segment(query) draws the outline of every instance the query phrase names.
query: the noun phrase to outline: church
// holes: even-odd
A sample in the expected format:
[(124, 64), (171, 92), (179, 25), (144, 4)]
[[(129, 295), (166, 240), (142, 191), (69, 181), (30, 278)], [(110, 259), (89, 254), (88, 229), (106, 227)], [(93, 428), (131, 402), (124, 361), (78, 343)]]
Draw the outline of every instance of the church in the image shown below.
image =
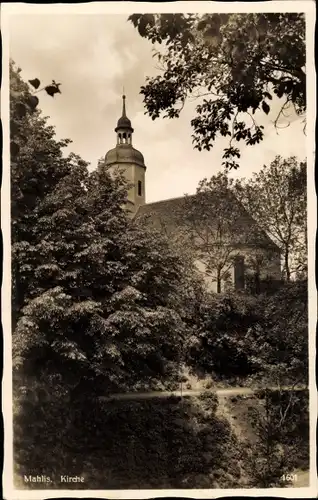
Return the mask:
[[(127, 198), (127, 209), (133, 218), (142, 218), (156, 228), (162, 228), (170, 233), (171, 237), (175, 236), (180, 230), (180, 215), (184, 209), (185, 196), (146, 204), (146, 172), (147, 168), (142, 153), (133, 147), (132, 140), (134, 130), (126, 112), (126, 96), (122, 95), (122, 114), (118, 121), (115, 129), (116, 137), (116, 146), (105, 154), (105, 165), (112, 174), (119, 170), (123, 173), (130, 186)], [(257, 255), (256, 263), (262, 261), (262, 265), (257, 271), (258, 279), (279, 282), (281, 278), (281, 255), (280, 250), (264, 231), (259, 230), (257, 241), (251, 237), (251, 228), (258, 225), (240, 204), (239, 209), (239, 220), (236, 229), (236, 233), (244, 236), (244, 244), (234, 245), (228, 273), (226, 279), (215, 279), (204, 258), (204, 253), (199, 256), (194, 252), (194, 259), (198, 268), (202, 273), (208, 289), (217, 293), (229, 288), (237, 290), (244, 289), (246, 285), (246, 279), (252, 272), (250, 261), (256, 262), (251, 256)], [(232, 199), (233, 207), (238, 208), (239, 203), (236, 199)], [(214, 216), (211, 212), (211, 221)]]

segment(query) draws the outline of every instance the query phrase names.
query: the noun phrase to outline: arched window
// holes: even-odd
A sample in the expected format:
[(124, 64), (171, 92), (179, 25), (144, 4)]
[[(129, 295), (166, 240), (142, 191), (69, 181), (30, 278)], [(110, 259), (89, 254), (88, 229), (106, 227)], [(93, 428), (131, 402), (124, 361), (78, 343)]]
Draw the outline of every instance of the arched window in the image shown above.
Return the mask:
[(142, 182), (140, 181), (138, 181), (138, 196), (142, 196)]

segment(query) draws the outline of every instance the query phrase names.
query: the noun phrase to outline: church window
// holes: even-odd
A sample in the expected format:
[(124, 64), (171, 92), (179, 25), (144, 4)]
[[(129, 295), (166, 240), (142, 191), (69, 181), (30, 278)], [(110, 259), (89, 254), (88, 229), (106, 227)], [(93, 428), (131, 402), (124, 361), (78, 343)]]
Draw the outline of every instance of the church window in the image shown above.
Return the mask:
[(240, 290), (245, 288), (245, 272), (244, 257), (242, 256), (238, 256), (235, 258), (234, 265), (234, 285), (236, 290)]
[(142, 182), (140, 181), (138, 181), (138, 196), (142, 196)]

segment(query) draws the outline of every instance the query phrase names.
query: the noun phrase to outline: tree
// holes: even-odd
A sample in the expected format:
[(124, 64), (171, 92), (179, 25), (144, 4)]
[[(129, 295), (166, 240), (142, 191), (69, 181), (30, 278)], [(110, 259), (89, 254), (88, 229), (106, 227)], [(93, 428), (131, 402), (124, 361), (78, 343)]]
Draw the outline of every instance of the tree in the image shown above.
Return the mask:
[[(48, 126), (40, 111), (25, 114), (21, 122), (25, 137), (12, 161), (12, 237), (14, 304), (13, 358), (15, 427), (14, 438), (15, 467), (19, 475), (43, 472), (43, 455), (48, 457), (50, 471), (57, 477), (61, 463), (67, 463), (70, 470), (78, 474), (78, 453), (72, 454), (72, 449), (84, 444), (89, 430), (89, 447), (97, 447), (98, 453), (90, 459), (95, 467), (110, 462), (104, 458), (104, 448), (116, 409), (109, 408), (109, 415), (95, 397), (102, 393), (153, 386), (175, 377), (187, 332), (186, 315), (181, 290), (188, 282), (187, 297), (192, 293), (188, 270), (167, 237), (130, 219), (123, 208), (127, 194), (126, 184), (120, 175), (112, 178), (102, 164), (92, 173), (88, 172), (86, 163), (75, 154), (65, 155), (62, 150), (70, 141), (57, 141), (53, 128)], [(225, 440), (231, 444), (231, 434), (227, 425), (215, 417), (216, 406), (207, 427), (206, 422), (198, 440), (207, 443), (207, 434), (213, 437), (207, 446), (210, 462), (203, 461), (208, 471), (215, 464), (222, 466), (226, 461), (218, 451)], [(188, 405), (185, 427), (179, 425), (184, 415), (184, 405), (177, 405), (170, 435), (180, 448), (172, 447), (170, 455), (175, 458), (176, 450), (196, 451), (197, 431), (193, 424), (192, 405)], [(135, 431), (128, 433), (142, 449), (149, 442), (142, 433), (145, 420), (144, 405), (132, 405), (131, 413), (140, 415), (137, 436)], [(127, 445), (125, 416), (111, 442), (111, 450), (118, 453), (118, 436)], [(171, 477), (171, 481), (182, 481), (189, 465), (186, 458), (175, 464), (180, 478)], [(164, 432), (166, 415), (171, 419), (171, 406), (155, 426), (156, 436)], [(23, 85), (20, 75), (13, 70), (11, 85)], [(98, 471), (101, 483), (105, 478), (105, 469)], [(145, 447), (145, 462), (153, 456)], [(146, 413), (158, 415), (155, 407), (152, 413), (148, 404)], [(121, 447), (118, 463), (123, 464)], [(158, 466), (155, 459), (149, 471)], [(134, 469), (140, 473), (140, 460)], [(119, 407), (118, 414), (126, 415)], [(110, 426), (100, 424), (108, 420)]]
[(308, 295), (307, 280), (287, 283), (273, 295), (268, 297), (261, 297), (257, 305), (261, 320), (253, 327), (247, 340), (254, 353), (254, 359), (259, 367), (257, 378), (271, 386), (282, 387), (287, 385), (308, 384)]
[(289, 478), (295, 469), (302, 468), (309, 469), (309, 430), (308, 391), (295, 391), (267, 390), (259, 391), (255, 394), (253, 403), (248, 410), (256, 440), (244, 447), (246, 455), (245, 465), (251, 479), (249, 486), (262, 488), (291, 486)]
[[(14, 327), (29, 292), (25, 290), (31, 283), (34, 275), (28, 273), (28, 266), (26, 254), (28, 244), (32, 245), (34, 240), (33, 235), (34, 224), (37, 219), (37, 209), (43, 198), (54, 190), (58, 184), (79, 162), (79, 158), (72, 155), (67, 158), (63, 157), (63, 149), (70, 144), (69, 140), (56, 141), (54, 127), (46, 125), (46, 120), (37, 109), (38, 98), (32, 95), (29, 87), (20, 76), (21, 70), (11, 62), (10, 67), (10, 128), (11, 150), (11, 207), (13, 291), (12, 306)], [(17, 262), (19, 252), (21, 259), (21, 267)], [(24, 271), (24, 278), (20, 273)]]
[(222, 282), (226, 283), (230, 278), (230, 272), (236, 257), (240, 256), (240, 245), (245, 243), (244, 236), (245, 232), (242, 226), (242, 211), (240, 205), (234, 197), (232, 191), (233, 182), (225, 173), (219, 173), (209, 180), (205, 179), (199, 183), (196, 195), (185, 197), (184, 205), (179, 215), (179, 224), (185, 240), (191, 247), (197, 260), (204, 264), (205, 271), (211, 280), (217, 284), (217, 292), (220, 293), (222, 288)]
[(41, 83), (39, 79), (37, 78), (29, 80), (29, 85), (20, 78), (21, 69), (16, 67), (14, 61), (10, 59), (9, 63), (10, 71), (10, 152), (13, 159), (17, 156), (20, 150), (20, 143), (25, 144), (27, 140), (27, 137), (24, 132), (24, 118), (36, 112), (39, 103), (39, 99), (35, 94), (44, 91), (53, 98), (56, 93), (61, 93), (60, 89), (61, 83), (57, 83), (53, 79), (51, 84), (39, 89)]
[(276, 387), (308, 385), (308, 293), (306, 281), (294, 281), (286, 284), (271, 295), (261, 294), (256, 296), (229, 292), (221, 295), (207, 294), (203, 297), (195, 315), (196, 320), (192, 328), (192, 335), (188, 337), (185, 350), (187, 363), (195, 371), (208, 373), (217, 378), (228, 380), (237, 377), (245, 378), (244, 385)]
[(283, 258), (283, 272), (286, 280), (290, 281), (293, 275), (306, 275), (307, 234), (306, 223), (306, 163), (297, 161), (295, 157), (284, 159), (278, 155), (269, 166), (264, 165), (261, 171), (253, 176), (250, 180), (236, 181), (236, 195), (243, 205), (253, 216), (260, 228), (268, 234), (281, 249)]
[[(175, 302), (174, 296), (179, 293), (183, 266), (182, 260), (170, 249), (168, 240), (156, 233), (137, 226), (130, 221), (124, 208), (127, 195), (126, 183), (120, 175), (113, 179), (102, 165), (89, 175), (86, 163), (74, 154), (64, 157), (62, 149), (70, 141), (56, 141), (53, 127), (48, 127), (39, 112), (23, 116), (23, 126), (26, 137), (12, 163), (12, 249), (13, 257), (14, 319), (13, 350), (16, 387), (34, 389), (37, 384), (53, 394), (87, 398), (100, 390), (106, 391), (132, 389), (140, 385), (157, 384), (175, 376), (185, 330), (179, 309), (172, 307)], [(15, 74), (11, 85), (22, 85), (19, 75)]]
[(264, 128), (258, 119), (263, 113), (267, 115), (271, 108), (271, 102), (274, 96), (283, 100), (274, 125), (280, 127), (279, 120), (289, 108), (293, 108), (298, 115), (302, 116), (306, 110), (305, 37), (305, 16), (300, 13), (216, 14), (133, 14), (129, 18), (141, 36), (162, 47), (154, 52), (159, 64), (160, 74), (147, 80), (141, 91), (147, 113), (155, 120), (164, 112), (164, 117), (173, 118), (179, 117), (187, 99), (199, 99), (196, 109), (196, 114), (192, 121), (194, 148), (210, 150), (218, 136), (229, 137), (228, 147), (224, 149), (223, 164), (226, 168), (235, 168), (239, 166), (235, 159), (241, 157), (237, 143), (242, 140), (248, 145), (258, 144), (264, 138)]
[[(269, 294), (275, 292), (282, 285), (281, 272), (277, 270), (280, 269), (280, 253), (276, 246), (268, 244), (265, 249), (260, 245), (259, 247), (255, 246), (246, 257), (245, 276), (245, 290), (250, 293), (257, 295), (263, 293)], [(271, 267), (274, 266), (274, 273), (271, 272)]]

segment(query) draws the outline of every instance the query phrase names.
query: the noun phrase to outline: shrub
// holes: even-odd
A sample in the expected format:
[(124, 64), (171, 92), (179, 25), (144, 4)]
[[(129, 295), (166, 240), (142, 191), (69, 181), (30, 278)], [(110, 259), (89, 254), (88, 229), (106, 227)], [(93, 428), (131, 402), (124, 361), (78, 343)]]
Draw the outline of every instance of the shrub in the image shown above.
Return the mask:
[(229, 293), (222, 295), (210, 295), (201, 308), (198, 327), (195, 336), (189, 339), (187, 353), (187, 362), (195, 370), (203, 370), (221, 379), (227, 379), (234, 376), (245, 376), (255, 372), (258, 368), (254, 363), (252, 346), (248, 338), (250, 336), (252, 327), (258, 324), (260, 319), (257, 306), (257, 298)]
[[(65, 469), (70, 474), (78, 475), (85, 471), (87, 475), (85, 483), (77, 487), (86, 489), (139, 488), (151, 488), (214, 487), (215, 482), (211, 475), (214, 470), (219, 469), (224, 477), (231, 472), (237, 448), (237, 443), (231, 433), (229, 424), (216, 416), (217, 402), (215, 395), (208, 394), (199, 398), (205, 403), (205, 407), (196, 404), (193, 398), (189, 400), (174, 397), (135, 401), (111, 401), (69, 406), (57, 401), (29, 408), (23, 417), (24, 421), (21, 427), (21, 414), (16, 421), (16, 428), (27, 429), (27, 433), (16, 432), (15, 441), (15, 456), (19, 476), (26, 474), (46, 474), (49, 469), (55, 482)], [(231, 487), (240, 480), (237, 474), (234, 482), (227, 482), (226, 486)], [(35, 488), (44, 486), (35, 484)]]
[(282, 478), (284, 474), (289, 473), (296, 468), (309, 468), (309, 424), (308, 401), (308, 391), (280, 391), (261, 391), (255, 396), (259, 403), (249, 409), (249, 413), (253, 427), (257, 437), (257, 442), (249, 445), (246, 451), (246, 465), (250, 475), (250, 486), (259, 487), (288, 486)]
[(266, 381), (273, 385), (286, 385), (298, 382), (308, 383), (308, 329), (307, 306), (307, 281), (300, 281), (287, 284), (272, 295), (249, 296), (245, 294), (237, 294), (229, 293), (221, 295), (210, 294), (201, 305), (195, 333), (188, 339), (186, 353), (187, 362), (194, 371), (212, 374), (215, 379), (227, 380), (257, 382)]

